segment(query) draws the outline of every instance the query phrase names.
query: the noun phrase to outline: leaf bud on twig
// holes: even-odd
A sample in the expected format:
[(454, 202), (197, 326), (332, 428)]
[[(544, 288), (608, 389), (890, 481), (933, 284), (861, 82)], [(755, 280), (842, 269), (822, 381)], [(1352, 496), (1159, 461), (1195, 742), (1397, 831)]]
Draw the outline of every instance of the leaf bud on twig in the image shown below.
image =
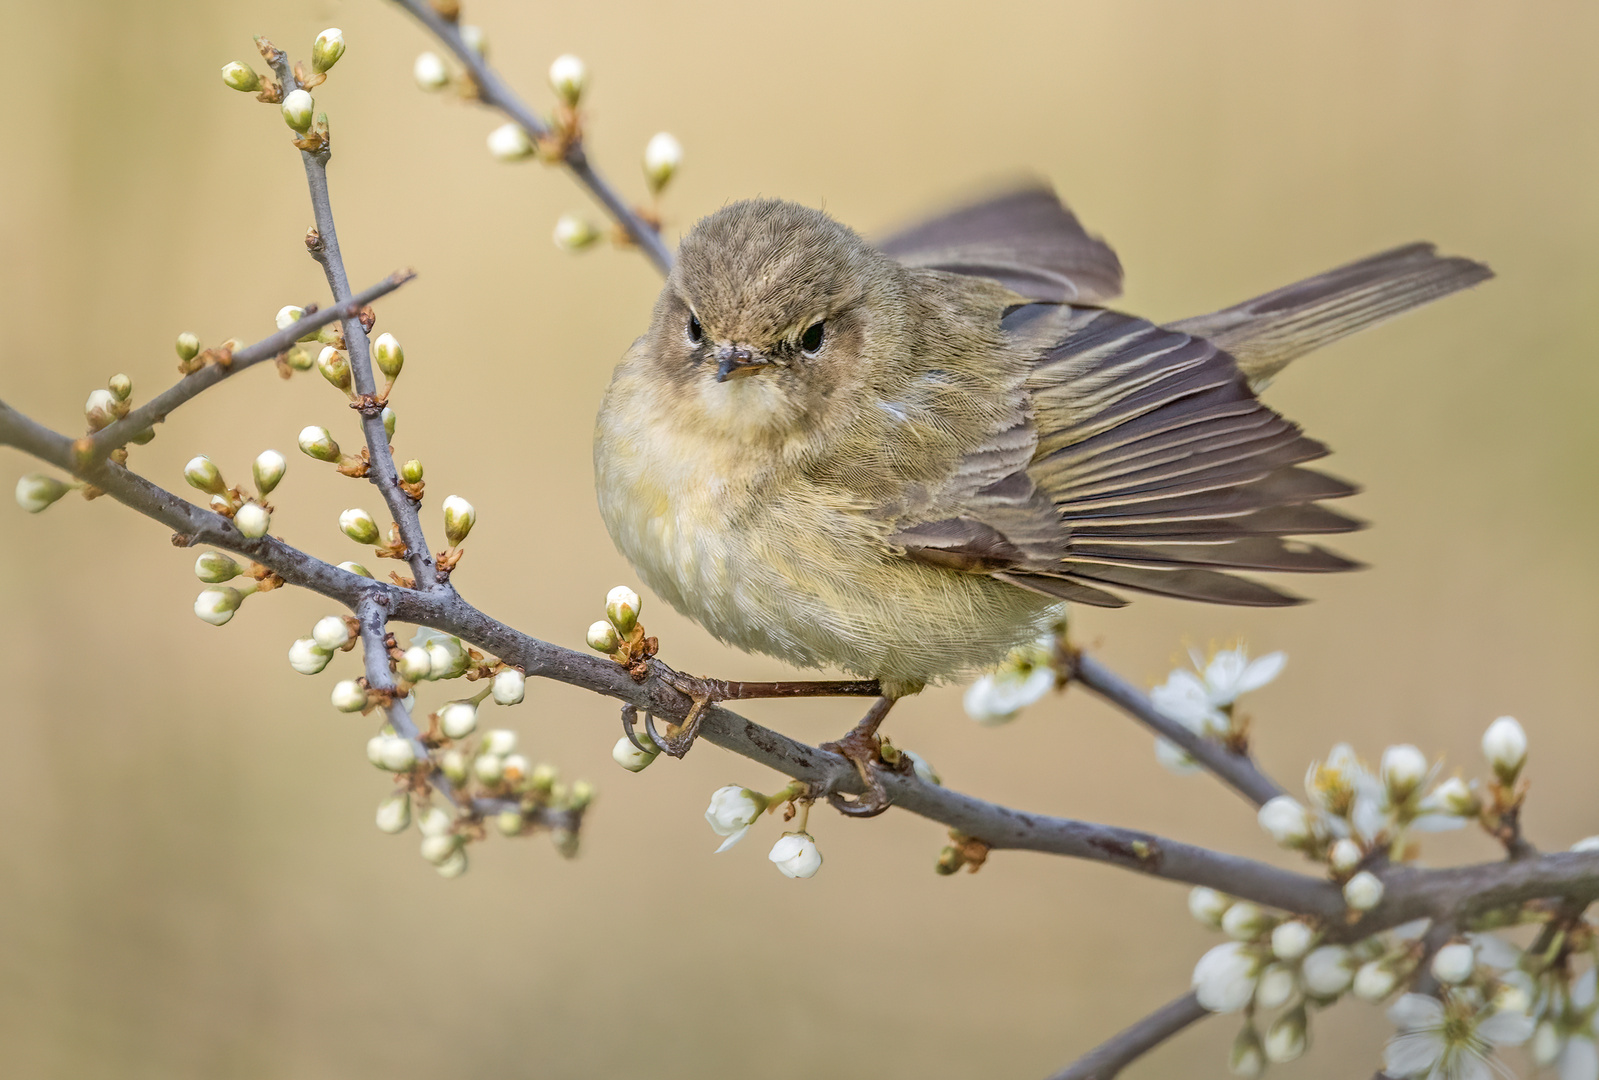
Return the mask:
[(400, 468), (400, 478), (407, 483), (416, 484), (422, 481), (424, 473), (423, 465), (419, 460), (409, 459)]
[(133, 390), (131, 379), (125, 374), (117, 373), (108, 380), (108, 388), (111, 393), (118, 403), (127, 402), (130, 398)]

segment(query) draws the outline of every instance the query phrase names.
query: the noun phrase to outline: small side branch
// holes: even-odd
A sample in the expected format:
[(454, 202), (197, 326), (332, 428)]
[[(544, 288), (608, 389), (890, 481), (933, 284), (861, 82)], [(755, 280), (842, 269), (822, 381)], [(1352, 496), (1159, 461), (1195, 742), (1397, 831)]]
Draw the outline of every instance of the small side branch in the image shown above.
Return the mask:
[(1198, 1002), (1195, 993), (1190, 992), (1155, 1011), (1088, 1052), (1061, 1071), (1052, 1075), (1048, 1080), (1110, 1080), (1130, 1063), (1209, 1014)]

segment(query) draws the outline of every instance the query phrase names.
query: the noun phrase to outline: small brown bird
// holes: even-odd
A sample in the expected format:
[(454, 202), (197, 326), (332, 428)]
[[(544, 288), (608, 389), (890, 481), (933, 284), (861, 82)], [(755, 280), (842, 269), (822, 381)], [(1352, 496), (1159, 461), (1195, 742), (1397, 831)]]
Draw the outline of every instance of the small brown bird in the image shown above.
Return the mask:
[[(871, 244), (821, 212), (776, 199), (735, 202), (701, 221), (685, 236), (648, 328), (619, 364), (596, 423), (595, 460), (600, 510), (613, 539), (651, 589), (723, 641), (806, 667), (836, 667), (879, 683), (883, 699), (842, 748), (861, 765), (875, 755), (875, 727), (894, 698), (991, 667), (1060, 618), (1062, 601), (1121, 607), (1122, 589), (1224, 604), (1285, 606), (1298, 598), (1235, 571), (1329, 572), (1356, 565), (1331, 551), (1290, 537), (1353, 531), (1361, 523), (1322, 504), (1356, 489), (1304, 465), (1329, 451), (1257, 399), (1257, 392), (1292, 359), (1343, 336), (1492, 276), (1486, 266), (1412, 243), (1220, 311), (1163, 326), (1102, 307), (1120, 293), (1122, 270), (1113, 250), (1086, 232), (1046, 185), (1026, 184)], [(680, 679), (697, 708), (666, 749), (682, 754), (706, 702), (794, 684), (719, 684)], [(880, 810), (877, 784), (858, 810)]]

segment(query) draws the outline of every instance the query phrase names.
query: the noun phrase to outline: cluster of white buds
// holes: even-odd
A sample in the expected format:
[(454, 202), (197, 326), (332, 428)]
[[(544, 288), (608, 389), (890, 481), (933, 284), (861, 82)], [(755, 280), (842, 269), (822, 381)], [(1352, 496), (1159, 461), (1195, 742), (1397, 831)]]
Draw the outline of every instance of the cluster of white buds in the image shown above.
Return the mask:
[[(1277, 651), (1251, 660), (1245, 646), (1241, 645), (1216, 651), (1207, 659), (1191, 649), (1190, 658), (1193, 668), (1175, 668), (1164, 682), (1150, 691), (1151, 704), (1162, 714), (1199, 735), (1216, 740), (1225, 740), (1235, 734), (1234, 705), (1243, 694), (1259, 689), (1276, 679), (1286, 665), (1286, 654)], [(1199, 766), (1189, 755), (1168, 740), (1156, 739), (1155, 746), (1156, 759), (1168, 769), (1179, 774), (1197, 771)]]
[(646, 146), (642, 163), (645, 179), (652, 195), (658, 196), (675, 175), (681, 165), (683, 153), (681, 143), (668, 132), (660, 132), (651, 137)]
[(398, 773), (408, 773), (415, 769), (418, 761), (416, 749), (412, 742), (394, 733), (392, 728), (385, 724), (382, 731), (367, 742), (367, 757), (371, 763), (382, 770)]
[[(357, 641), (355, 621), (349, 617), (330, 615), (321, 619), (314, 625), (311, 635), (293, 642), (288, 653), (290, 665), (297, 672), (308, 675), (318, 674), (326, 668), (334, 653), (352, 649)], [(335, 705), (339, 704), (340, 696), (336, 689), (334, 697)], [(357, 711), (365, 705), (364, 699), (361, 705), (344, 711)]]
[(466, 871), (468, 863), (465, 847), (465, 837), (455, 831), (455, 820), (450, 813), (438, 807), (430, 807), (419, 816), (417, 821), (418, 829), (422, 836), (420, 851), (424, 859), (435, 867), (441, 876), (448, 878), (458, 877)]
[(770, 851), (768, 858), (784, 876), (790, 878), (809, 878), (815, 875), (822, 865), (822, 856), (813, 837), (805, 830), (783, 834)]
[(267, 534), (271, 525), (271, 508), (265, 501), (266, 497), (280, 482), (286, 471), (286, 462), (279, 452), (268, 450), (259, 454), (252, 464), (252, 473), (258, 492), (255, 499), (248, 498), (240, 489), (228, 486), (214, 462), (206, 455), (198, 455), (187, 463), (184, 470), (185, 479), (194, 488), (209, 495), (211, 509), (231, 517), (234, 525), (247, 539), (259, 539)]
[(1059, 627), (1030, 644), (1013, 649), (999, 668), (979, 678), (968, 687), (963, 698), (964, 709), (970, 718), (983, 726), (996, 726), (1014, 720), (1025, 707), (1038, 701), (1059, 685), (1060, 679), (1056, 665), (1059, 657), (1059, 635), (1064, 633), (1064, 627)]
[(131, 409), (132, 382), (127, 375), (118, 373), (109, 379), (106, 388), (92, 390), (86, 401), (84, 411), (86, 420), (91, 431), (98, 431), (108, 426), (113, 422), (126, 416)]
[[(724, 839), (716, 851), (725, 852), (739, 842), (758, 818), (769, 809), (804, 796), (806, 788), (802, 782), (795, 782), (771, 796), (737, 785), (724, 786), (714, 792), (704, 816), (714, 832)], [(769, 858), (781, 873), (790, 878), (810, 878), (821, 867), (822, 857), (813, 837), (804, 828), (806, 818), (802, 816), (797, 830), (783, 833), (770, 851)], [(808, 814), (808, 804), (802, 804), (801, 814)]]

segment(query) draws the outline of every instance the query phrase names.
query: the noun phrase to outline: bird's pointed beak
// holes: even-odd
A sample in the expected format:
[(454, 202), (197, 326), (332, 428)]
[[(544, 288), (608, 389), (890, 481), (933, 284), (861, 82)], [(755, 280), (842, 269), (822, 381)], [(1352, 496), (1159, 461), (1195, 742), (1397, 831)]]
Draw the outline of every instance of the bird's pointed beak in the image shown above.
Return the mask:
[(716, 351), (717, 367), (717, 381), (722, 382), (754, 373), (770, 365), (771, 361), (762, 355), (742, 345), (723, 345)]

